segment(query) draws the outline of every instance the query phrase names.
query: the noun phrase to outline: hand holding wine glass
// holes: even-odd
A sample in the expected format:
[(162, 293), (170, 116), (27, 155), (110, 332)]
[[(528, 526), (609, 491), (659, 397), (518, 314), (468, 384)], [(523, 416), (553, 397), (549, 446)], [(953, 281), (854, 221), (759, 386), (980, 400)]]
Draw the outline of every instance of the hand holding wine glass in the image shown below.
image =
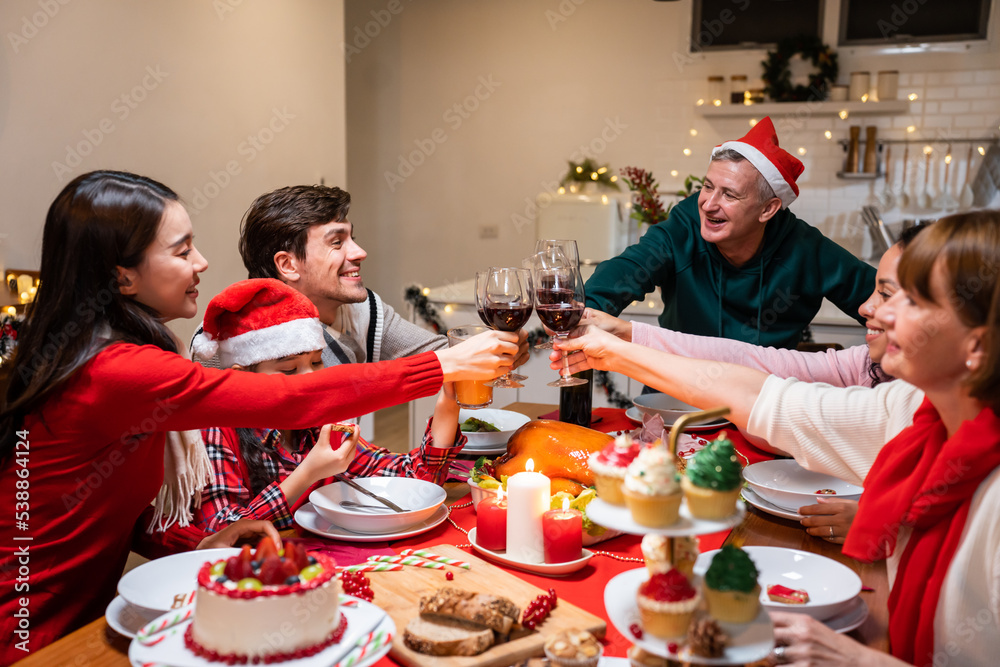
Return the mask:
[[(585, 307), (584, 285), (578, 269), (566, 260), (561, 251), (554, 249), (546, 252), (554, 261), (546, 261), (538, 255), (532, 265), (532, 276), (534, 284), (535, 309), (539, 318), (546, 327), (555, 332), (556, 339), (565, 339), (580, 321)], [(562, 378), (547, 385), (561, 387), (585, 384), (586, 380), (570, 377), (567, 358), (564, 353)]]
[[(491, 267), (487, 275), (482, 295), (482, 309), (481, 316), (488, 325), (500, 331), (514, 332), (520, 330), (529, 319), (532, 311), (531, 282), (530, 272), (524, 269)], [(516, 380), (526, 377), (507, 373), (492, 383), (492, 387), (507, 388), (517, 388), (524, 387)], [(480, 292), (477, 288), (477, 299)]]

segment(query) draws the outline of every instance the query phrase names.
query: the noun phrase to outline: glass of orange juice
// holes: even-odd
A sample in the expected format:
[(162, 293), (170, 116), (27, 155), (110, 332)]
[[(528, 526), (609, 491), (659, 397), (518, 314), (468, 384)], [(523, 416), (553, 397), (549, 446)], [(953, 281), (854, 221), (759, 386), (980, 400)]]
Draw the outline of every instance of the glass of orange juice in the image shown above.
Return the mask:
[[(493, 387), (489, 384), (493, 380), (462, 380), (454, 383), (455, 387), (457, 402), (460, 407), (470, 409), (475, 409), (487, 407), (492, 403), (493, 393)], [(450, 346), (454, 346), (471, 337), (492, 329), (481, 325), (464, 325), (452, 329), (447, 332), (448, 341)]]

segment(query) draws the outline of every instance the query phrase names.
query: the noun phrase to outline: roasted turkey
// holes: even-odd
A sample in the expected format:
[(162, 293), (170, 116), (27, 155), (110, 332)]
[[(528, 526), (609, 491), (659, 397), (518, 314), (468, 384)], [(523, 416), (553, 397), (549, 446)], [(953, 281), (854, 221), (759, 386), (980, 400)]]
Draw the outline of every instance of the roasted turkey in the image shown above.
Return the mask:
[(533, 460), (534, 471), (544, 473), (551, 481), (551, 490), (553, 494), (564, 491), (577, 495), (587, 487), (595, 485), (588, 463), (588, 457), (594, 452), (599, 451), (613, 441), (613, 436), (584, 427), (552, 420), (534, 420), (519, 428), (508, 440), (507, 452), (493, 463), (497, 477), (504, 475), (508, 476), (524, 471), (529, 458)]

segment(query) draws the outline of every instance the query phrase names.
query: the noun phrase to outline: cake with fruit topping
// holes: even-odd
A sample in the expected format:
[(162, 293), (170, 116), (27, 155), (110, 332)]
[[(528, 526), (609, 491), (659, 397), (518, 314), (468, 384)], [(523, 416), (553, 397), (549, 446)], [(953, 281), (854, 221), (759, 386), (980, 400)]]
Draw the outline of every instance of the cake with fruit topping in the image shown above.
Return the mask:
[(347, 623), (340, 611), (341, 581), (336, 575), (334, 559), (322, 554), (307, 552), (293, 542), (287, 542), (283, 551), (279, 552), (270, 538), (264, 538), (253, 553), (248, 545), (236, 556), (206, 564), (199, 571), (193, 618), (186, 632), (185, 644), (195, 654), (205, 659), (233, 664), (264, 662), (277, 662), (310, 656), (337, 642), (343, 636)]
[(688, 461), (681, 484), (690, 514), (697, 519), (717, 520), (732, 516), (736, 511), (736, 503), (740, 493), (742, 482), (742, 470), (733, 445), (728, 439), (720, 438), (700, 450)]
[(622, 488), (628, 465), (636, 458), (639, 453), (641, 445), (633, 442), (631, 437), (627, 434), (622, 434), (600, 451), (592, 453), (588, 460), (589, 467), (594, 476), (597, 493), (602, 500), (611, 504), (620, 506), (625, 504)]
[(667, 572), (654, 574), (638, 588), (637, 600), (643, 632), (659, 638), (683, 637), (691, 620), (701, 601), (701, 596), (685, 576), (676, 569), (671, 569)]
[(661, 528), (677, 523), (682, 495), (677, 479), (678, 476), (673, 457), (663, 445), (644, 446), (635, 459), (628, 466), (623, 487), (624, 499), (633, 520), (642, 527)]
[(760, 595), (761, 589), (757, 581), (758, 571), (748, 554), (743, 550), (731, 545), (725, 545), (715, 554), (709, 567), (704, 576), (705, 597), (708, 604), (708, 613), (718, 621), (734, 623), (747, 623), (755, 619), (760, 609)]

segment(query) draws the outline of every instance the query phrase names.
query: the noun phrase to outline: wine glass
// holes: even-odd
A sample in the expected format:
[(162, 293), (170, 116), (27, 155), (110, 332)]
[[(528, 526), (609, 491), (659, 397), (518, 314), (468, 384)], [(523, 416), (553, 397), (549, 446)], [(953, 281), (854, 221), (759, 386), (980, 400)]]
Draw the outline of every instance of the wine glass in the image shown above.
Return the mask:
[[(497, 267), (490, 267), (489, 269), (476, 272), (475, 277), (475, 302), (478, 314), (485, 325), (493, 329), (496, 329), (492, 322), (487, 316), (484, 309), (486, 289), (489, 273)], [(510, 371), (505, 377), (518, 382), (528, 379), (525, 375)], [(526, 274), (530, 280), (530, 269)], [(528, 300), (531, 300), (529, 295)]]
[[(522, 265), (531, 271), (533, 263), (541, 262), (553, 269), (555, 265), (572, 267), (579, 275), (579, 255), (576, 240), (556, 239), (538, 239), (535, 245), (535, 254), (523, 260)], [(554, 349), (550, 339), (535, 344), (534, 349), (543, 350)], [(583, 284), (582, 273), (579, 277)]]
[(483, 271), (477, 271), (475, 275), (475, 303), (479, 317), (485, 325), (492, 328), (492, 324), (487, 318), (484, 312), (485, 293), (487, 280), (489, 273), (494, 267), (488, 269)]
[[(532, 313), (531, 278), (530, 272), (522, 268), (502, 267), (491, 267), (488, 273), (483, 293), (483, 315), (490, 326), (497, 330), (508, 332), (515, 332), (522, 328)], [(497, 388), (519, 388), (524, 387), (508, 372), (490, 384)], [(520, 376), (522, 380), (528, 378)]]
[[(584, 286), (580, 274), (557, 248), (533, 256), (532, 278), (534, 285), (535, 310), (539, 318), (546, 327), (555, 332), (556, 338), (563, 339), (567, 338), (570, 331), (580, 322), (585, 306)], [(559, 380), (548, 383), (548, 386), (563, 387), (586, 384), (587, 380), (570, 376), (568, 357), (567, 353), (563, 352), (563, 371)]]

